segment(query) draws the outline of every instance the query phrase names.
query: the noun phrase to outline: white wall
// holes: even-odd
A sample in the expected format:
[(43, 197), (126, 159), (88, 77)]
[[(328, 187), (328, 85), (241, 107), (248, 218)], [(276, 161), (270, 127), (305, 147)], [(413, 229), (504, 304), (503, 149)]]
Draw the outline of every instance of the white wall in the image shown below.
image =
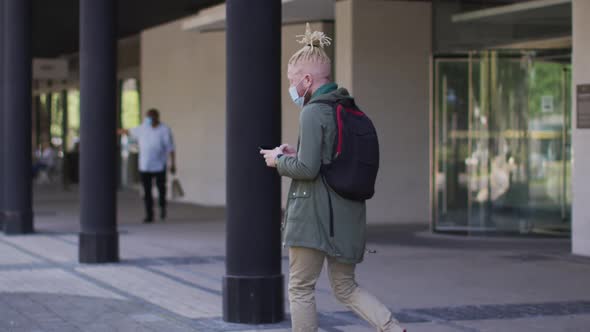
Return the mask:
[(590, 196), (590, 142), (590, 129), (576, 129), (577, 108), (576, 99), (576, 86), (580, 84), (590, 84), (590, 21), (586, 18), (590, 10), (590, 1), (584, 0), (573, 0), (573, 7), (573, 78), (573, 117), (573, 148), (574, 154), (572, 183), (573, 187), (573, 218), (572, 222), (573, 254), (590, 256), (590, 206), (587, 201)]
[(377, 127), (381, 148), (381, 163), (376, 195), (368, 204), (368, 221), (374, 223), (427, 223), (431, 220), (430, 206), (429, 97), (431, 41), (431, 4), (426, 2), (345, 0), (336, 3), (336, 36), (338, 44), (336, 48), (336, 80), (347, 84), (357, 100), (357, 104), (368, 113)]
[(186, 33), (181, 30), (180, 21), (144, 31), (141, 35), (141, 82), (142, 108), (144, 112), (153, 106), (161, 111), (162, 120), (172, 128), (177, 146), (177, 161), (178, 173), (183, 185), (187, 200), (208, 205), (221, 205), (225, 200), (225, 130), (225, 55), (225, 35), (221, 32), (213, 32), (205, 34)]
[(339, 1), (335, 3), (335, 27), (337, 42), (335, 46), (335, 79), (339, 84), (348, 88), (351, 93), (354, 93), (353, 88), (353, 49), (353, 1), (349, 0), (345, 1)]
[[(196, 31), (181, 31), (181, 20), (144, 31), (141, 35), (141, 79), (142, 107), (144, 111), (152, 107), (158, 108), (162, 113), (162, 120), (172, 128), (176, 139), (178, 174), (186, 192), (185, 201), (206, 205), (225, 205), (225, 100), (226, 96), (225, 41), (225, 31), (200, 33)], [(283, 73), (282, 88), (283, 111), (282, 115), (283, 129), (283, 141), (293, 144), (297, 144), (299, 111), (292, 103), (287, 91), (286, 65), (289, 58), (300, 46), (295, 40), (295, 36), (304, 33), (304, 24), (284, 25), (282, 55)], [(333, 24), (317, 23), (311, 27), (330, 32)], [(285, 180), (282, 191), (287, 192), (288, 186)]]

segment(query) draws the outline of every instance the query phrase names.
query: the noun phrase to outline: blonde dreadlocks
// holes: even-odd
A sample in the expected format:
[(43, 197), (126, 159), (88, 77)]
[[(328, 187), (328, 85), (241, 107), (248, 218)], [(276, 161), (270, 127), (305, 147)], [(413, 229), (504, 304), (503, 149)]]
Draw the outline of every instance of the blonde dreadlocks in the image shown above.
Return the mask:
[(330, 37), (326, 36), (324, 32), (318, 31), (311, 31), (310, 23), (307, 23), (305, 34), (296, 36), (297, 38), (301, 38), (298, 43), (305, 45), (291, 57), (288, 64), (293, 65), (302, 63), (331, 64), (331, 60), (325, 52), (323, 47), (329, 46), (332, 40)]

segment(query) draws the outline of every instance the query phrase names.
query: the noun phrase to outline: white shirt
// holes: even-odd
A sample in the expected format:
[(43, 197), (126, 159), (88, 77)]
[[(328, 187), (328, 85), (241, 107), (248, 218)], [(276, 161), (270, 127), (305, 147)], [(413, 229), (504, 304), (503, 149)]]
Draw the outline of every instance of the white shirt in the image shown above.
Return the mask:
[(55, 165), (55, 151), (51, 148), (44, 148), (41, 154), (40, 161), (48, 167), (51, 168)]
[(129, 134), (137, 140), (139, 147), (139, 170), (142, 172), (161, 172), (166, 170), (168, 155), (175, 150), (172, 133), (169, 127), (161, 123), (156, 127), (152, 127), (152, 125), (143, 124), (130, 130)]

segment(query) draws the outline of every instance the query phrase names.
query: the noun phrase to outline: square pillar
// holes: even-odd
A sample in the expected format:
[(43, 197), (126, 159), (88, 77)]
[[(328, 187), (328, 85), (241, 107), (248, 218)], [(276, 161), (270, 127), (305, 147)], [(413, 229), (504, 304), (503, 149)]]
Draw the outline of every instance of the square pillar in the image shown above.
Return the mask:
[(590, 22), (587, 18), (587, 14), (590, 10), (590, 1), (584, 0), (573, 0), (572, 4), (573, 18), (573, 46), (572, 69), (572, 90), (573, 94), (572, 109), (573, 174), (571, 180), (573, 188), (572, 217), (572, 250), (574, 254), (590, 256), (590, 206), (587, 201), (590, 196), (590, 143), (590, 129), (578, 129), (576, 120), (578, 112), (576, 93), (579, 85), (590, 84), (590, 32)]

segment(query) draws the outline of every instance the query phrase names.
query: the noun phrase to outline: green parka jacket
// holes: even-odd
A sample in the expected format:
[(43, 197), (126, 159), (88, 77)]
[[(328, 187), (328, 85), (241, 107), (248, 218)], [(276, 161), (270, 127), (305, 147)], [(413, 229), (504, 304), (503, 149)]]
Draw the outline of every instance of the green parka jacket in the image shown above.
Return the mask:
[[(341, 197), (325, 185), (320, 175), (321, 164), (329, 164), (332, 160), (337, 129), (333, 108), (329, 105), (314, 102), (323, 100), (328, 101), (335, 101), (341, 98), (351, 98), (346, 89), (338, 88), (336, 84), (330, 83), (319, 88), (313, 95), (310, 102), (301, 110), (298, 153), (296, 157), (283, 156), (278, 159), (277, 170), (281, 176), (292, 178), (285, 218), (283, 224), (283, 245), (289, 247), (306, 247), (320, 250), (344, 263), (355, 264), (363, 260), (365, 249), (366, 203), (348, 200)], [(330, 237), (328, 190), (333, 207), (334, 237)]]

